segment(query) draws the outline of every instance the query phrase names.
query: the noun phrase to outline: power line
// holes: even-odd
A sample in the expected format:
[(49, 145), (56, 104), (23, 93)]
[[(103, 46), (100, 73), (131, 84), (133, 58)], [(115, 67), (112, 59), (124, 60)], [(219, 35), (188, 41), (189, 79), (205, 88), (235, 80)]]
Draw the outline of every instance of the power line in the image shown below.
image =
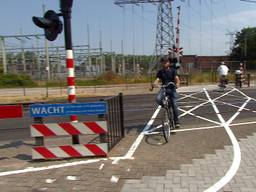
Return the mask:
[(256, 1), (250, 0), (239, 0), (242, 1), (252, 3), (256, 3)]

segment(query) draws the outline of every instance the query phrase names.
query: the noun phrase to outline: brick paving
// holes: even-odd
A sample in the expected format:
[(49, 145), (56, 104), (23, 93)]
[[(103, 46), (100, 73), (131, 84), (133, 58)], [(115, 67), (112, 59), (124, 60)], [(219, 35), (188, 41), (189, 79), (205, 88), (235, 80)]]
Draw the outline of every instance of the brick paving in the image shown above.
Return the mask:
[[(223, 129), (209, 130), (196, 131), (195, 133), (189, 132), (178, 133), (172, 136), (170, 143), (160, 146), (153, 146), (143, 141), (135, 154), (135, 160), (121, 160), (118, 165), (113, 165), (110, 160), (84, 165), (80, 165), (76, 166), (15, 175), (6, 176), (0, 178), (0, 188), (5, 192), (13, 192), (20, 191), (25, 192), (30, 191), (34, 192), (45, 191), (62, 191), (67, 192), (72, 191), (105, 192), (117, 192), (125, 188), (128, 182), (137, 184), (135, 188), (131, 187), (129, 191), (138, 191), (137, 188), (140, 187), (140, 191), (160, 191), (166, 188), (168, 192), (174, 187), (182, 186), (184, 191), (193, 190), (197, 189), (198, 180), (188, 186), (186, 181), (192, 181), (191, 177), (195, 177), (200, 178), (199, 183), (203, 181), (207, 182), (207, 188), (212, 182), (212, 178), (217, 175), (216, 180), (219, 179), (219, 175), (223, 175), (230, 165), (232, 158), (232, 149)], [(242, 144), (242, 156), (246, 157), (256, 158), (251, 154), (256, 154), (253, 148), (256, 148), (255, 139), (256, 135), (247, 137), (249, 139), (243, 139), (254, 130), (254, 126), (241, 128), (237, 128), (234, 132), (242, 137), (240, 144), (245, 143), (245, 149)], [(118, 146), (111, 152), (110, 156), (116, 156), (124, 153), (136, 137), (136, 132), (133, 132), (118, 144)], [(252, 174), (256, 166), (254, 162), (247, 159), (248, 166), (241, 165), (241, 173), (246, 178)], [(80, 160), (71, 160), (43, 162), (28, 162), (27, 167), (31, 166), (35, 167), (68, 162)], [(219, 158), (224, 158), (227, 165), (218, 163)], [(223, 166), (222, 168), (214, 169), (215, 164)], [(212, 162), (212, 168), (207, 167), (208, 162)], [(99, 169), (102, 163), (104, 163), (103, 170)], [(255, 143), (251, 147), (251, 141)], [(68, 176), (75, 178), (70, 180)], [(153, 183), (158, 180), (161, 183)], [(217, 141), (213, 146), (213, 141)], [(222, 146), (226, 146), (224, 151)], [(250, 182), (246, 184), (250, 187)], [(148, 188), (149, 185), (154, 188)], [(115, 182), (113, 178), (117, 178)], [(169, 180), (164, 179), (169, 178)]]
[[(216, 150), (216, 154), (207, 154), (204, 159), (194, 159), (192, 164), (187, 164), (181, 165), (180, 170), (168, 170), (164, 176), (144, 176), (139, 180), (126, 180), (124, 185), (121, 191), (124, 192), (154, 192), (197, 192), (205, 190), (214, 184), (225, 175), (231, 165), (233, 158), (233, 150), (232, 146), (225, 146), (225, 149), (221, 150)], [(236, 175), (221, 191), (226, 192), (252, 192), (256, 191), (256, 135), (254, 132), (253, 136), (249, 136), (245, 139), (241, 139), (239, 143), (241, 148), (242, 159), (240, 167)]]

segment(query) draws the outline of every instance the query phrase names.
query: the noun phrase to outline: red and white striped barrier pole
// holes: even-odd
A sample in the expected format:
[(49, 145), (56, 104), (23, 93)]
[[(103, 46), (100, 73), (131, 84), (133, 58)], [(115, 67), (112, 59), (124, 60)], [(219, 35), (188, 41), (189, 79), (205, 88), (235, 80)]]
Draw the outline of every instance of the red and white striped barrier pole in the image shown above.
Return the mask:
[[(76, 98), (75, 81), (75, 72), (74, 63), (73, 54), (73, 50), (66, 50), (66, 64), (68, 75), (67, 79), (68, 91), (68, 100), (70, 103), (74, 103), (76, 102)], [(77, 121), (77, 117), (75, 116), (71, 116), (71, 121)]]
[[(76, 101), (75, 82), (75, 72), (73, 53), (72, 41), (71, 22), (71, 14), (72, 10), (73, 0), (60, 0), (61, 11), (63, 15), (64, 21), (65, 44), (66, 54), (66, 64), (68, 72), (67, 82), (68, 84), (68, 101), (71, 103), (75, 103)], [(79, 144), (79, 139), (78, 135), (74, 135), (73, 137), (72, 135), (73, 144)], [(77, 122), (77, 116), (70, 116), (70, 120), (73, 122)]]
[(180, 11), (181, 7), (180, 6), (176, 8), (178, 8), (177, 26), (176, 31), (176, 53), (177, 63), (180, 64)]

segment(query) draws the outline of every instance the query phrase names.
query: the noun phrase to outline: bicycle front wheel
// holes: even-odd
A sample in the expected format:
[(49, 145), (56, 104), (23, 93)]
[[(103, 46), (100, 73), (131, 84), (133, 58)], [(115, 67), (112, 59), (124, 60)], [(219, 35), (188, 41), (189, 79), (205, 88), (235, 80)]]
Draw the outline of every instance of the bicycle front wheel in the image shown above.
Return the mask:
[(164, 112), (162, 122), (162, 129), (164, 138), (166, 142), (168, 142), (170, 137), (170, 133), (171, 129), (170, 131), (171, 127), (170, 126), (169, 109), (165, 109)]

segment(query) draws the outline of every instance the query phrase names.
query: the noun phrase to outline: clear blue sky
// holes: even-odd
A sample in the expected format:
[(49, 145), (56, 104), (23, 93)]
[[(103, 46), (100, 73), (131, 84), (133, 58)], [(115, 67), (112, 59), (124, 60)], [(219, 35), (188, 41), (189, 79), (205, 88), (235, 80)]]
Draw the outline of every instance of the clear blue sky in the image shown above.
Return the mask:
[[(110, 40), (113, 39), (113, 50), (117, 52), (121, 51), (121, 40), (125, 39), (125, 53), (132, 53), (133, 47), (133, 22), (135, 27), (134, 33), (136, 34), (135, 41), (135, 51), (137, 55), (143, 53), (148, 54), (153, 53), (155, 41), (156, 17), (157, 10), (155, 5), (144, 5), (144, 10), (143, 15), (141, 6), (134, 6), (134, 23), (133, 21), (132, 6), (128, 6), (124, 9), (114, 5), (113, 0), (74, 0), (72, 26), (73, 24), (73, 36), (74, 44), (87, 44), (87, 40), (86, 25), (89, 24), (91, 36), (91, 43), (93, 47), (98, 47), (99, 41), (99, 29), (102, 28), (103, 38), (103, 47), (105, 51), (110, 51)], [(200, 20), (200, 12), (199, 0), (190, 0), (190, 7), (188, 1), (184, 3), (178, 0), (175, 0), (173, 4), (174, 14), (174, 22), (176, 25), (176, 6), (182, 5), (181, 22), (181, 40), (185, 54), (212, 55), (220, 55), (225, 54), (229, 47), (229, 37), (225, 35), (228, 31), (234, 32), (248, 26), (256, 26), (256, 4), (245, 3), (238, 0), (213, 0), (212, 8), (213, 12), (211, 18), (211, 0), (202, 0), (202, 16)], [(59, 10), (59, 0), (1, 0), (0, 13), (0, 35), (13, 35), (18, 34), (22, 31), (23, 34), (43, 33), (43, 31), (33, 25), (31, 18), (33, 15), (38, 16), (42, 16), (42, 4), (45, 4), (47, 9)], [(20, 47), (20, 42), (8, 40), (6, 44), (13, 47)], [(56, 41), (49, 45), (63, 45), (63, 33)], [(32, 41), (26, 40), (26, 47), (36, 46), (36, 41)], [(200, 21), (202, 25), (201, 36), (200, 33)], [(43, 46), (42, 39), (38, 44)], [(144, 30), (144, 41), (142, 39)], [(211, 49), (211, 42), (214, 43)], [(200, 49), (200, 40), (201, 42), (201, 52)]]

